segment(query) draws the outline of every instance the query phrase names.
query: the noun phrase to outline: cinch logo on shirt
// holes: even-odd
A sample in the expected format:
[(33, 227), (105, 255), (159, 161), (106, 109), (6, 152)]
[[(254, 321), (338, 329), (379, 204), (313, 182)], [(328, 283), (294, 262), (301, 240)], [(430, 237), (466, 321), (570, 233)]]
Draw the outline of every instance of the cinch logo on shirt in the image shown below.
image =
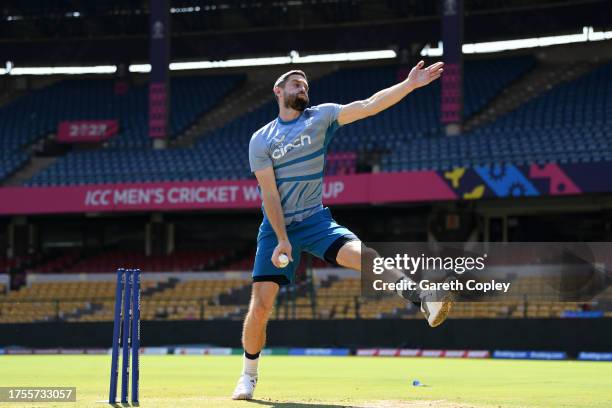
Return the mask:
[(301, 146), (305, 146), (306, 144), (311, 145), (311, 140), (310, 136), (306, 135), (301, 135), (300, 137), (295, 139), (294, 141), (283, 146), (281, 146), (273, 150), (272, 155), (273, 159), (279, 159), (283, 157), (286, 153), (293, 149)]

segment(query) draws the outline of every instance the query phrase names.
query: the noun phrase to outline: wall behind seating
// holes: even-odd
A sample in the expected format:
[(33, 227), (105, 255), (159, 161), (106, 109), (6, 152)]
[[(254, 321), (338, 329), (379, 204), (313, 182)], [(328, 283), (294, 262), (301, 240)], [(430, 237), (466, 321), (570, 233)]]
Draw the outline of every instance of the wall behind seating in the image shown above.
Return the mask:
[[(437, 329), (430, 329), (423, 320), (321, 320), (271, 321), (268, 327), (268, 346), (323, 347), (394, 347), (437, 349), (497, 349), (565, 351), (574, 356), (581, 351), (611, 351), (612, 318), (596, 319), (451, 319)], [(0, 324), (0, 347), (17, 346), (37, 348), (110, 347), (112, 339), (112, 322), (84, 323), (45, 322), (25, 324)], [(154, 346), (184, 344), (207, 344), (225, 347), (240, 347), (241, 321), (145, 321), (141, 323), (142, 346)]]

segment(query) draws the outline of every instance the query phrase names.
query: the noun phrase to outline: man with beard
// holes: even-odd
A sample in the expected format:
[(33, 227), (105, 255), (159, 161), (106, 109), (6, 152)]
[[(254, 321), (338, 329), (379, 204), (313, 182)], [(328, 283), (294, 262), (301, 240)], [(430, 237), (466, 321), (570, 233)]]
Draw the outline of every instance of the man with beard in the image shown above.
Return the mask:
[[(292, 283), (302, 250), (308, 252), (335, 265), (361, 271), (361, 242), (351, 231), (335, 222), (328, 209), (322, 206), (322, 193), (325, 153), (334, 133), (339, 127), (376, 114), (394, 105), (415, 89), (427, 85), (441, 76), (443, 64), (439, 62), (424, 69), (424, 62), (420, 61), (411, 71), (404, 81), (376, 93), (369, 98), (344, 105), (329, 103), (307, 108), (309, 102), (307, 77), (303, 71), (293, 70), (281, 75), (274, 84), (273, 91), (278, 103), (279, 116), (254, 133), (249, 143), (249, 158), (251, 170), (255, 173), (263, 199), (263, 221), (259, 229), (253, 273), (252, 297), (243, 328), (244, 368), (232, 397), (234, 399), (251, 399), (257, 382), (257, 370), (260, 352), (265, 344), (267, 322), (280, 286)], [(450, 298), (435, 301), (424, 293), (412, 294), (405, 290), (398, 290), (399, 295), (418, 304), (432, 328), (446, 320), (452, 302)], [(386, 277), (387, 281), (399, 282), (407, 279), (400, 271), (394, 270)], [(376, 256), (370, 248), (364, 248), (364, 256)]]

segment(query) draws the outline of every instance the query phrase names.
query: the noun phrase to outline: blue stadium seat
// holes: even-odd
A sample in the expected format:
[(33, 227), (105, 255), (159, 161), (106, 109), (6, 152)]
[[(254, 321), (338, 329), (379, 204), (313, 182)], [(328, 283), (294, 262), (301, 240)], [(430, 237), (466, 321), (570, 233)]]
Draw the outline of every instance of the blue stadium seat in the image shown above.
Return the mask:
[[(439, 121), (439, 82), (419, 90), (406, 101), (376, 116), (340, 129), (330, 147), (331, 154), (376, 150), (387, 152), (382, 161), (382, 171), (420, 170), (425, 169), (445, 170), (457, 166), (467, 167), (504, 162), (527, 164), (535, 162), (586, 162), (611, 160), (612, 112), (612, 63), (572, 82), (559, 86), (500, 118), (496, 122), (457, 137), (444, 137)], [(74, 81), (67, 81), (31, 95), (0, 111), (3, 119), (7, 108), (16, 115), (1, 125), (1, 135), (14, 135), (2, 141), (13, 150), (55, 129), (59, 117), (66, 118), (62, 112), (70, 111), (76, 120), (91, 112), (119, 115), (122, 122), (121, 134), (112, 141), (109, 150), (71, 152), (29, 181), (27, 185), (75, 185), (79, 184), (154, 181), (175, 181), (249, 178), (248, 143), (253, 132), (277, 116), (277, 107), (272, 95), (268, 103), (201, 137), (194, 147), (159, 151), (146, 149), (146, 107), (146, 91), (135, 89), (123, 96), (128, 102), (117, 102), (109, 84), (92, 80), (91, 91)], [(506, 86), (536, 65), (533, 57), (512, 57), (469, 61), (465, 65), (465, 113), (468, 117), (481, 110)], [(367, 97), (378, 90), (396, 83), (399, 70), (397, 66), (340, 69), (311, 83), (311, 100), (313, 104), (328, 102), (344, 103)], [(212, 84), (207, 78), (173, 78), (171, 130), (173, 134), (181, 133), (203, 110), (209, 109), (238, 79), (216, 77)], [(50, 100), (52, 95), (62, 95), (60, 102), (48, 112), (37, 100)], [(333, 164), (327, 171), (333, 173), (344, 167)], [(69, 100), (80, 100), (76, 108)], [(44, 126), (38, 122), (45, 116)]]

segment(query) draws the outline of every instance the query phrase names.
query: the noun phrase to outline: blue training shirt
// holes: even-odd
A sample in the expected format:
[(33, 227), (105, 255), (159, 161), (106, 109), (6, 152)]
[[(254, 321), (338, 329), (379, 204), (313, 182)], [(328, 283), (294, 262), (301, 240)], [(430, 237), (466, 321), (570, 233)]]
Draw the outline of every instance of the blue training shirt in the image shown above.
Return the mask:
[[(322, 209), (322, 192), (326, 150), (335, 132), (340, 126), (336, 120), (343, 105), (328, 103), (306, 108), (299, 117), (287, 123), (278, 118), (268, 123), (253, 134), (249, 144), (249, 159), (251, 171), (254, 172), (272, 166), (275, 174), (277, 187), (279, 192), (286, 225), (302, 220)], [(268, 222), (264, 210), (264, 223)]]

